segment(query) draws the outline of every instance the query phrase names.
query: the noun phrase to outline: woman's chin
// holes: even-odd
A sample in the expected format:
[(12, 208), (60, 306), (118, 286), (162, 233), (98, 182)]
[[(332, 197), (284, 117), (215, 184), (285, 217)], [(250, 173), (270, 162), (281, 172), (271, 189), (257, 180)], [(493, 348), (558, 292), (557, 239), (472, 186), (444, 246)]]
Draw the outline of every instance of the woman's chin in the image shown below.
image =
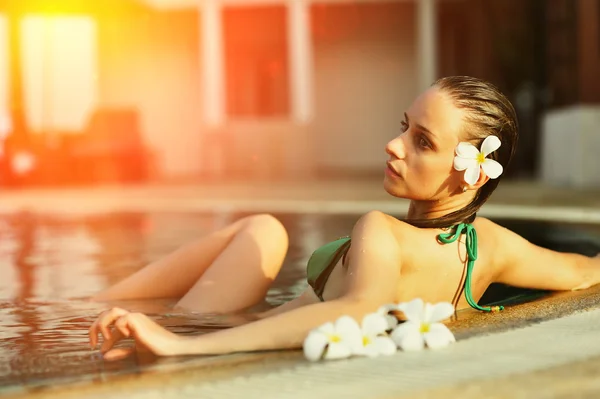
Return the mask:
[(398, 183), (394, 182), (387, 178), (387, 177), (388, 176), (384, 177), (383, 186), (386, 192), (391, 195), (395, 197), (402, 198), (406, 198), (406, 192), (403, 187), (400, 187)]

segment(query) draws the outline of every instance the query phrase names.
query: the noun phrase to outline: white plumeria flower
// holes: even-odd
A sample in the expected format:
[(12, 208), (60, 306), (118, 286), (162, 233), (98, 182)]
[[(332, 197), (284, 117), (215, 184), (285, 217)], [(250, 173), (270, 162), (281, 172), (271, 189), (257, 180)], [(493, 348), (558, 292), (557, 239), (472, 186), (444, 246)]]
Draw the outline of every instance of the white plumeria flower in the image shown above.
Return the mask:
[(491, 153), (497, 150), (501, 145), (500, 139), (496, 136), (490, 135), (483, 141), (480, 152), (472, 143), (463, 142), (459, 143), (455, 151), (456, 155), (454, 159), (454, 168), (459, 171), (465, 171), (464, 178), (465, 182), (471, 185), (475, 185), (480, 176), (480, 169), (483, 169), (484, 173), (491, 179), (495, 179), (501, 175), (503, 171), (502, 165), (495, 160), (486, 158)]
[(394, 329), (398, 324), (398, 319), (391, 312), (398, 310), (398, 304), (388, 304), (380, 307), (377, 311), (377, 313), (384, 316), (386, 321), (387, 325), (386, 331), (390, 331)]
[(422, 299), (418, 298), (406, 303), (398, 304), (398, 309), (402, 311), (406, 317), (407, 321), (401, 324), (392, 332), (391, 337), (396, 344), (403, 350), (408, 351), (422, 350), (426, 344), (430, 349), (436, 349), (444, 347), (455, 341), (455, 337), (452, 333), (445, 325), (439, 322), (450, 317), (454, 312), (454, 308), (452, 304), (444, 302), (433, 305), (429, 303), (425, 304)]
[(386, 333), (389, 325), (385, 315), (378, 312), (364, 316), (362, 323), (362, 347), (354, 354), (363, 355), (370, 357), (375, 357), (381, 355), (391, 355), (395, 353), (397, 349), (396, 345), (392, 339)]
[(317, 361), (321, 359), (340, 359), (350, 357), (352, 354), (361, 352), (363, 346), (361, 329), (357, 322), (352, 318), (348, 316), (342, 316), (334, 323), (328, 322), (317, 328), (309, 333), (303, 344), (303, 349), (305, 357), (311, 361)]

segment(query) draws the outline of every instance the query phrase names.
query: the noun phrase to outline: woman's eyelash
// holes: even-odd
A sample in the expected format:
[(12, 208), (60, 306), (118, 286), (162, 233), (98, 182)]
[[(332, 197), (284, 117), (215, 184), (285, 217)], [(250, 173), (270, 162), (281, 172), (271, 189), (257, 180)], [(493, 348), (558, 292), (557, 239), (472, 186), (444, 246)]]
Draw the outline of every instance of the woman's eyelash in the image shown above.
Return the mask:
[(430, 143), (429, 142), (424, 136), (425, 135), (420, 135), (418, 139), (419, 141), (419, 145), (423, 146), (421, 147), (432, 148)]
[[(421, 134), (417, 136), (417, 142), (420, 147), (427, 148), (432, 148), (432, 146), (425, 136)], [(404, 132), (408, 130), (409, 126), (408, 122), (402, 120), (401, 125), (402, 131)]]

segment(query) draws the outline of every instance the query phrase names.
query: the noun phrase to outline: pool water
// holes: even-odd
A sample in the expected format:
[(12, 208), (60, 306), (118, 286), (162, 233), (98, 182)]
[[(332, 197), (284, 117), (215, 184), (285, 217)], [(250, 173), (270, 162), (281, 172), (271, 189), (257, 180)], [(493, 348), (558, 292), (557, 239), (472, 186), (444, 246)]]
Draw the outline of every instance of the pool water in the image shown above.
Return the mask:
[[(122, 214), (69, 218), (24, 213), (0, 217), (0, 393), (29, 387), (84, 380), (102, 379), (107, 375), (138, 371), (154, 362), (134, 358), (105, 363), (96, 351), (91, 351), (88, 344), (87, 330), (94, 319), (107, 305), (87, 301), (87, 297), (113, 284), (152, 261), (163, 256), (190, 241), (243, 216), (239, 214)], [(276, 215), (287, 228), (290, 238), (290, 248), (284, 265), (267, 296), (267, 302), (277, 305), (294, 297), (305, 288), (305, 265), (313, 250), (324, 243), (350, 233), (357, 216)], [(596, 226), (564, 226), (541, 223), (502, 222), (537, 244), (561, 250), (593, 254), (600, 252), (600, 228)], [(243, 315), (220, 318), (172, 311), (170, 302), (152, 300), (121, 303), (127, 309), (146, 313), (171, 330), (183, 334), (191, 334), (236, 322)], [(541, 293), (495, 286), (485, 298), (488, 303), (511, 298), (516, 304)]]

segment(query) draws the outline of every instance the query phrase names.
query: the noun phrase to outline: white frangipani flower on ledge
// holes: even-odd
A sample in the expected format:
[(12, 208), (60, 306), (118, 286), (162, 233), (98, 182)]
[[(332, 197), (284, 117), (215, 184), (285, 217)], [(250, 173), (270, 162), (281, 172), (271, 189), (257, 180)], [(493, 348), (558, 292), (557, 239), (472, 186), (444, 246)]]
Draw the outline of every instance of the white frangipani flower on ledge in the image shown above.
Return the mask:
[(390, 331), (394, 329), (399, 323), (397, 318), (392, 312), (399, 310), (397, 304), (388, 304), (380, 307), (377, 311), (377, 313), (382, 315), (385, 317), (387, 325), (386, 331)]
[[(317, 361), (323, 359), (341, 359), (353, 356), (362, 356), (375, 357), (381, 355), (393, 355), (399, 348), (407, 351), (424, 349), (425, 345), (432, 349), (444, 347), (455, 341), (453, 334), (447, 327), (440, 322), (450, 317), (455, 312), (452, 304), (444, 302), (433, 305), (424, 303), (421, 299), (416, 299), (406, 303), (384, 305), (374, 313), (368, 314), (364, 317), (360, 326), (352, 317), (343, 316), (333, 323), (326, 323), (310, 332), (304, 342), (303, 349), (305, 357), (311, 361)], [(407, 320), (400, 323), (394, 314), (395, 310), (403, 313)]]
[(465, 182), (471, 185), (475, 185), (480, 176), (481, 168), (487, 176), (492, 179), (498, 178), (503, 173), (503, 168), (501, 164), (495, 160), (486, 158), (491, 153), (497, 150), (502, 145), (500, 140), (497, 136), (489, 135), (482, 143), (480, 152), (472, 143), (463, 142), (459, 143), (455, 151), (456, 155), (454, 159), (454, 168), (458, 171), (465, 171), (464, 178)]
[(425, 302), (418, 298), (409, 302), (398, 305), (398, 309), (402, 311), (406, 317), (407, 321), (401, 324), (391, 333), (391, 337), (400, 349), (408, 351), (422, 350), (426, 344), (429, 349), (437, 349), (447, 346), (451, 343), (455, 342), (455, 338), (452, 333), (441, 321), (445, 320), (452, 316), (454, 312), (454, 308), (452, 304), (444, 302), (433, 305)]
[(362, 347), (356, 352), (353, 354), (360, 355), (364, 355), (370, 357), (375, 357), (381, 355), (393, 355), (396, 351), (396, 345), (392, 339), (387, 335), (388, 323), (386, 316), (378, 313), (367, 314), (363, 319), (361, 328), (362, 336)]
[(304, 342), (303, 347), (304, 354), (307, 359), (311, 361), (315, 361), (323, 359), (338, 359), (350, 357), (354, 353), (361, 350), (362, 345), (362, 337), (361, 328), (355, 320), (348, 316), (342, 316), (334, 323), (328, 322), (310, 332)]

